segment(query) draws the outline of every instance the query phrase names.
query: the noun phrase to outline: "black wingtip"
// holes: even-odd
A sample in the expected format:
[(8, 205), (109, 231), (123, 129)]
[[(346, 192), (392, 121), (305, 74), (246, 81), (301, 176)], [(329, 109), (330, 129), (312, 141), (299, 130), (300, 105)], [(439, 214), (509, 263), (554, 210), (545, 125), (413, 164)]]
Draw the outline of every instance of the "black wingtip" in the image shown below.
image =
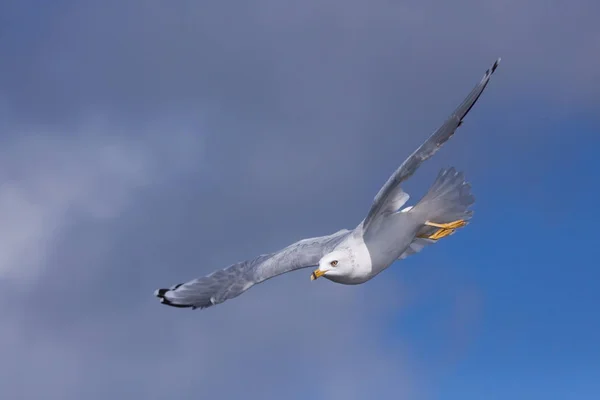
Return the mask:
[(173, 289), (167, 289), (163, 288), (155, 291), (155, 296), (159, 298), (161, 303), (162, 304), (173, 307), (178, 308), (190, 308), (194, 309), (195, 307), (191, 305), (185, 304), (177, 304), (173, 303), (168, 299), (165, 296), (166, 293)]
[(499, 65), (501, 58), (498, 58), (494, 63), (491, 68), (487, 69), (486, 71), (483, 79), (485, 80), (489, 78), (495, 71)]
[(494, 73), (498, 66), (501, 60), (500, 56), (494, 63), (491, 69), (491, 73)]

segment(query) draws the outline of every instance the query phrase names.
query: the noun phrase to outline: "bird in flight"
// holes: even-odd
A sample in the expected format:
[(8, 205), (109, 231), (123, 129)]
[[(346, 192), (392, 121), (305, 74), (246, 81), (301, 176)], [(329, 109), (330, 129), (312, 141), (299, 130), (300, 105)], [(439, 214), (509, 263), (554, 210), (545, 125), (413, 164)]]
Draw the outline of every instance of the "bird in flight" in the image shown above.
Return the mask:
[(353, 230), (344, 229), (330, 235), (304, 239), (276, 252), (262, 255), (250, 260), (239, 262), (200, 278), (155, 291), (155, 296), (165, 305), (182, 308), (201, 309), (213, 306), (238, 296), (253, 286), (276, 276), (302, 268), (316, 267), (310, 276), (312, 280), (322, 277), (337, 283), (350, 285), (364, 283), (386, 269), (394, 262), (421, 251), (425, 247), (452, 234), (458, 229), (465, 226), (472, 217), (472, 211), (468, 209), (475, 201), (463, 174), (454, 168), (442, 169), (424, 197), (415, 206), (400, 208), (409, 200), (409, 195), (401, 189), (401, 183), (406, 180), (452, 136), (481, 95), (499, 64), (498, 58), (464, 100), (435, 132), (402, 163), (378, 192), (365, 219)]

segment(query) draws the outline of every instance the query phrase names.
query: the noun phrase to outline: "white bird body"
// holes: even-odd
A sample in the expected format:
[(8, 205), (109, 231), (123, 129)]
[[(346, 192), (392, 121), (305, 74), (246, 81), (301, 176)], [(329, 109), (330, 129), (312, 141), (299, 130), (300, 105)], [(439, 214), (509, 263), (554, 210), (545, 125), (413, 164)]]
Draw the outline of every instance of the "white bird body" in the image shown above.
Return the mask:
[(238, 296), (254, 285), (284, 273), (298, 269), (318, 266), (310, 278), (316, 279), (322, 276), (331, 281), (342, 284), (352, 285), (364, 283), (379, 274), (397, 260), (406, 258), (467, 224), (473, 214), (469, 207), (475, 202), (463, 174), (453, 168), (443, 169), (424, 197), (413, 206), (402, 208), (409, 198), (399, 185), (414, 173), (421, 163), (432, 156), (455, 132), (485, 89), (500, 60), (498, 59), (481, 80), (439, 129), (434, 132), (390, 177), (377, 194), (366, 218), (353, 230), (342, 230), (327, 236), (304, 239), (274, 253), (261, 255), (251, 260), (240, 262), (197, 279), (154, 292), (164, 305), (186, 308), (206, 308)]

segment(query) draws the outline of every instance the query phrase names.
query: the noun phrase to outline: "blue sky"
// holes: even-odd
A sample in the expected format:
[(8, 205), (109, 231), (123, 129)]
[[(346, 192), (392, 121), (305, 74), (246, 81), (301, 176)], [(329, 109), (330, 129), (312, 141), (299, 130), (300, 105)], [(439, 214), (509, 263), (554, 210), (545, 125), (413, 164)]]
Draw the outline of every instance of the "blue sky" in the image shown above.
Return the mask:
[[(0, 398), (22, 399), (178, 398), (407, 399), (596, 399), (600, 392), (600, 329), (598, 280), (597, 148), (600, 128), (600, 31), (594, 18), (600, 11), (597, 2), (497, 1), (340, 1), (171, 2), (133, 1), (0, 2), (0, 221), (0, 355)], [(364, 217), (375, 194), (394, 169), (444, 120), (498, 56), (503, 60), (488, 88), (455, 136), (405, 186), (414, 201), (422, 195), (442, 167), (452, 165), (465, 172), (477, 199), (473, 222), (457, 234), (392, 267), (368, 283), (357, 287), (309, 280), (309, 271), (298, 271), (261, 284), (233, 301), (195, 313), (161, 306), (152, 295), (154, 289), (204, 275), (231, 263), (281, 248), (301, 238), (353, 227)]]

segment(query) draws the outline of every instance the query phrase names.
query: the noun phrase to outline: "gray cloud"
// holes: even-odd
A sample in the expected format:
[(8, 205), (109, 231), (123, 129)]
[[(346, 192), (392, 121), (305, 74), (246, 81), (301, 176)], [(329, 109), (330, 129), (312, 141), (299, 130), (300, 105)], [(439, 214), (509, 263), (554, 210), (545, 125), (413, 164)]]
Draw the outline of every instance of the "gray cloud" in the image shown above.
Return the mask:
[(105, 219), (118, 217), (131, 200), (131, 196), (137, 190), (164, 177), (157, 162), (168, 162), (172, 171), (190, 164), (187, 160), (196, 142), (189, 132), (178, 132), (166, 138), (152, 138), (157, 133), (147, 130), (144, 142), (134, 138), (119, 137), (119, 133), (99, 121), (83, 127), (69, 137), (42, 128), (30, 127), (14, 127), (7, 133), (15, 136), (6, 140), (2, 148), (1, 166), (0, 209), (4, 229), (0, 230), (1, 240), (0, 277), (30, 277), (48, 256), (49, 247), (65, 227), (81, 218)]
[[(460, 350), (442, 355), (449, 369), (470, 338), (481, 305), (476, 288), (422, 258), (406, 262), (420, 267), (408, 285), (391, 273), (358, 289), (313, 283), (301, 271), (258, 286), (239, 299), (202, 312), (181, 312), (160, 306), (150, 294), (157, 287), (193, 278), (247, 257), (277, 249), (303, 237), (328, 233), (360, 222), (378, 188), (401, 160), (444, 118), (496, 57), (503, 56), (502, 68), (465, 127), (431, 165), (426, 165), (409, 187), (415, 196), (428, 185), (432, 172), (448, 161), (467, 167), (475, 184), (508, 151), (516, 160), (539, 146), (534, 122), (554, 113), (566, 115), (598, 101), (598, 28), (593, 17), (600, 11), (596, 2), (581, 0), (568, 7), (559, 2), (470, 1), (448, 4), (438, 1), (311, 1), (293, 4), (262, 0), (252, 2), (180, 1), (59, 2), (32, 10), (21, 3), (0, 5), (0, 50), (6, 56), (0, 66), (0, 220), (0, 311), (4, 317), (0, 332), (0, 392), (1, 398), (94, 399), (108, 396), (146, 399), (216, 397), (363, 399), (378, 387), (381, 395), (416, 399), (436, 396), (430, 382), (446, 369), (429, 365), (413, 352), (407, 336), (389, 344), (390, 321), (435, 297), (451, 305), (443, 318), (434, 320), (439, 346)], [(497, 177), (507, 190), (524, 176), (510, 179)]]

